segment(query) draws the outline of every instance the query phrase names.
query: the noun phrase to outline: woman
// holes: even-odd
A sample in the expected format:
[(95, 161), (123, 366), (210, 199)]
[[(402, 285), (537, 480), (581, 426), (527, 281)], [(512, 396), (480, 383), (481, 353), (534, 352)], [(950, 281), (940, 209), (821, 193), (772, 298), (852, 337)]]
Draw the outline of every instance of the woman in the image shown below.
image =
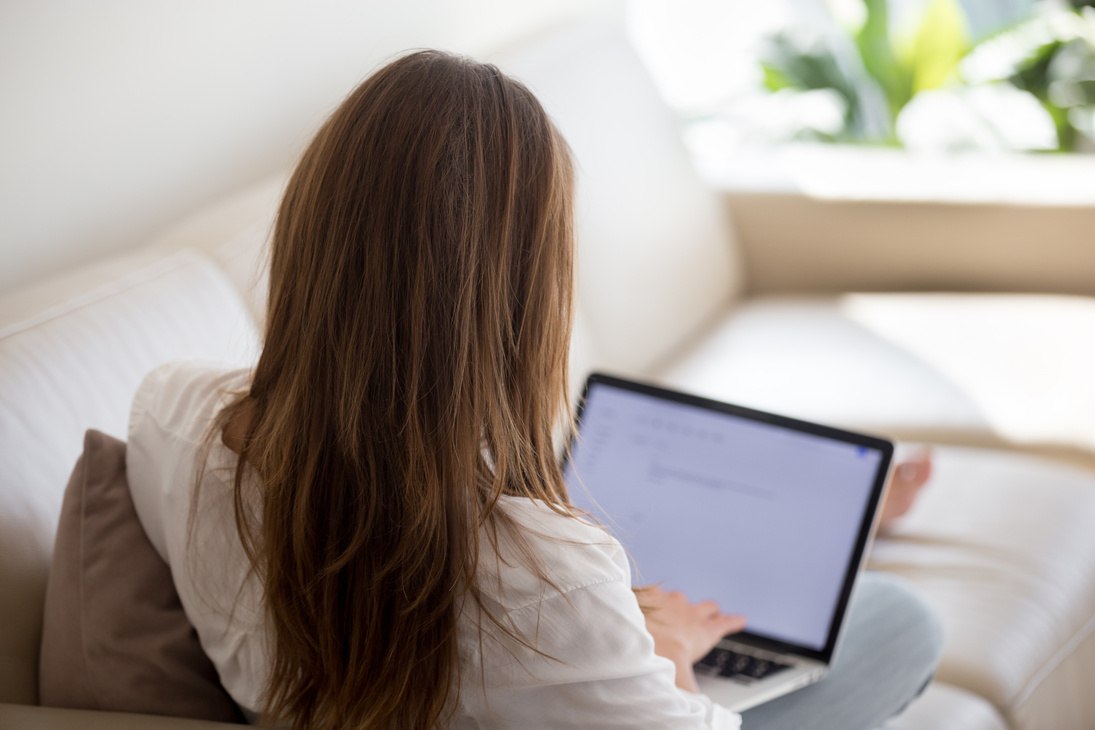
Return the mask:
[[(351, 94), (313, 140), (288, 184), (274, 231), (265, 345), (254, 372), (226, 370), (207, 363), (171, 364), (148, 376), (133, 403), (127, 468), (137, 510), (150, 537), (171, 564), (182, 603), (230, 694), (249, 716), (306, 728), (561, 727), (736, 727), (739, 718), (696, 693), (691, 665), (744, 620), (654, 589), (641, 592), (646, 615), (630, 588), (630, 567), (617, 541), (578, 518), (568, 502), (552, 443), (567, 409), (567, 361), (572, 299), (572, 167), (565, 143), (528, 90), (491, 67), (429, 50), (403, 57), (379, 71)], [(888, 693), (904, 703), (915, 688)], [(918, 637), (915, 625), (891, 633)]]

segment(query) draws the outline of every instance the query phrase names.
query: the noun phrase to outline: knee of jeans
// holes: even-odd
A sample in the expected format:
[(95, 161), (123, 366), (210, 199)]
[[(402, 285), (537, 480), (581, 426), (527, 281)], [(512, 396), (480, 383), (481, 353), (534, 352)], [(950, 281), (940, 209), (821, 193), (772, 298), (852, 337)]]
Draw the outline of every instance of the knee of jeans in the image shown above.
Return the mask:
[(875, 589), (884, 592), (887, 606), (895, 622), (909, 639), (908, 646), (914, 658), (920, 658), (925, 666), (930, 666), (933, 672), (938, 664), (944, 650), (945, 636), (943, 624), (937, 612), (921, 597), (912, 583), (900, 577), (885, 573), (871, 572), (871, 579)]

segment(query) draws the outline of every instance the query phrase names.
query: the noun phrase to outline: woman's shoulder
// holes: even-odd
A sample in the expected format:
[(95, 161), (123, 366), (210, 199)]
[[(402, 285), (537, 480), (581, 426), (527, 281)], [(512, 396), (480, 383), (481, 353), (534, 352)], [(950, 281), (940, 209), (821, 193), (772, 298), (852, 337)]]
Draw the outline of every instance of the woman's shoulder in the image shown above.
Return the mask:
[(145, 376), (136, 392), (130, 412), (129, 431), (130, 440), (144, 436), (143, 432), (152, 429), (162, 434), (170, 434), (176, 439), (196, 444), (200, 442), (216, 412), (232, 398), (233, 394), (247, 387), (250, 372), (215, 361), (201, 360), (184, 360), (170, 362), (158, 367)]
[[(249, 372), (231, 368), (221, 363), (191, 360), (167, 363), (150, 372), (138, 387), (130, 412), (126, 458), (127, 479), (138, 516), (150, 540), (165, 561), (171, 564), (171, 535), (184, 532), (198, 455), (207, 432), (217, 412), (232, 396), (233, 392), (246, 387)], [(217, 464), (230, 462), (226, 448), (217, 449), (214, 443), (209, 456), (217, 455)]]
[(617, 584), (621, 588), (630, 588), (630, 570), (627, 556), (619, 542), (599, 526), (554, 509), (540, 501), (519, 497), (505, 497), (498, 503), (505, 519), (495, 521), (493, 541), (487, 529), (481, 537), (479, 590), (486, 596), (510, 610), (542, 601), (553, 596), (604, 584)]

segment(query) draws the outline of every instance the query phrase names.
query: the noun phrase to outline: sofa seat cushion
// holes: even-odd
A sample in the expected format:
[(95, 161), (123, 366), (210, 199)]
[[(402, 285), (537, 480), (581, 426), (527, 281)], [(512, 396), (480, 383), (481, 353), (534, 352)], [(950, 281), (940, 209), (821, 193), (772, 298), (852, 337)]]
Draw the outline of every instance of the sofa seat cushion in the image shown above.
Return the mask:
[(911, 703), (905, 711), (884, 726), (885, 730), (1011, 730), (997, 710), (983, 698), (957, 687), (936, 681), (930, 684), (923, 694)]
[(243, 301), (220, 269), (202, 253), (188, 250), (156, 258), (143, 254), (95, 267), (96, 276), (84, 272), (22, 292), (0, 302), (0, 430), (0, 576), (0, 617), (0, 702), (36, 702), (37, 662), (44, 592), (64, 488), (70, 471), (81, 451), (85, 429), (93, 427), (117, 437), (125, 436), (130, 403), (142, 377), (161, 362), (187, 357), (203, 357), (247, 365), (255, 361), (259, 338)]
[(24, 730), (240, 730), (238, 725), (196, 719), (155, 716), (145, 714), (80, 710), (0, 703), (0, 727)]
[(1095, 695), (1089, 689), (1095, 658), (1095, 473), (1032, 456), (976, 449), (936, 447), (934, 475), (910, 513), (874, 543), (868, 568), (893, 572), (910, 580), (942, 617), (947, 640), (937, 679), (984, 697), (997, 707), (1014, 730), (1090, 727), (1095, 723)]
[(1065, 296), (937, 294), (855, 294), (834, 298), (753, 300), (724, 315), (699, 342), (657, 375), (674, 386), (714, 397), (798, 417), (850, 427), (901, 433), (952, 433), (958, 441), (974, 444), (1000, 443), (1055, 446), (1092, 453), (1095, 442), (1095, 299)]

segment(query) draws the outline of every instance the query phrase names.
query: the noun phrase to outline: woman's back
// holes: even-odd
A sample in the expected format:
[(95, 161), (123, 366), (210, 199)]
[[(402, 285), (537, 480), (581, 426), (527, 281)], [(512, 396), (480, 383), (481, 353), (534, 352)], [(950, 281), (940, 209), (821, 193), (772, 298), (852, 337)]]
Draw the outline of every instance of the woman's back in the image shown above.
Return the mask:
[[(630, 587), (630, 569), (620, 545), (600, 528), (575, 520), (526, 497), (502, 496), (498, 506), (509, 518), (494, 539), (482, 534), (476, 586), (489, 613), (507, 622), (504, 632), (483, 615), (474, 601), (466, 600), (457, 625), (461, 684), (452, 727), (635, 727), (658, 717), (665, 727), (706, 727), (718, 712), (707, 700), (675, 689), (671, 662), (657, 657)], [(203, 447), (204, 435), (232, 395), (248, 387), (247, 371), (227, 370), (215, 363), (193, 361), (168, 364), (150, 374), (139, 389), (131, 415), (127, 470), (139, 517), (157, 550), (171, 566), (181, 601), (226, 689), (252, 720), (260, 714), (271, 667), (272, 637), (265, 616), (261, 581), (252, 571), (235, 525), (232, 482), (238, 456), (222, 442)], [(530, 553), (545, 570), (550, 584), (525, 559)], [(198, 498), (191, 518), (190, 505), (198, 478)], [(535, 649), (513, 638), (524, 637)]]

